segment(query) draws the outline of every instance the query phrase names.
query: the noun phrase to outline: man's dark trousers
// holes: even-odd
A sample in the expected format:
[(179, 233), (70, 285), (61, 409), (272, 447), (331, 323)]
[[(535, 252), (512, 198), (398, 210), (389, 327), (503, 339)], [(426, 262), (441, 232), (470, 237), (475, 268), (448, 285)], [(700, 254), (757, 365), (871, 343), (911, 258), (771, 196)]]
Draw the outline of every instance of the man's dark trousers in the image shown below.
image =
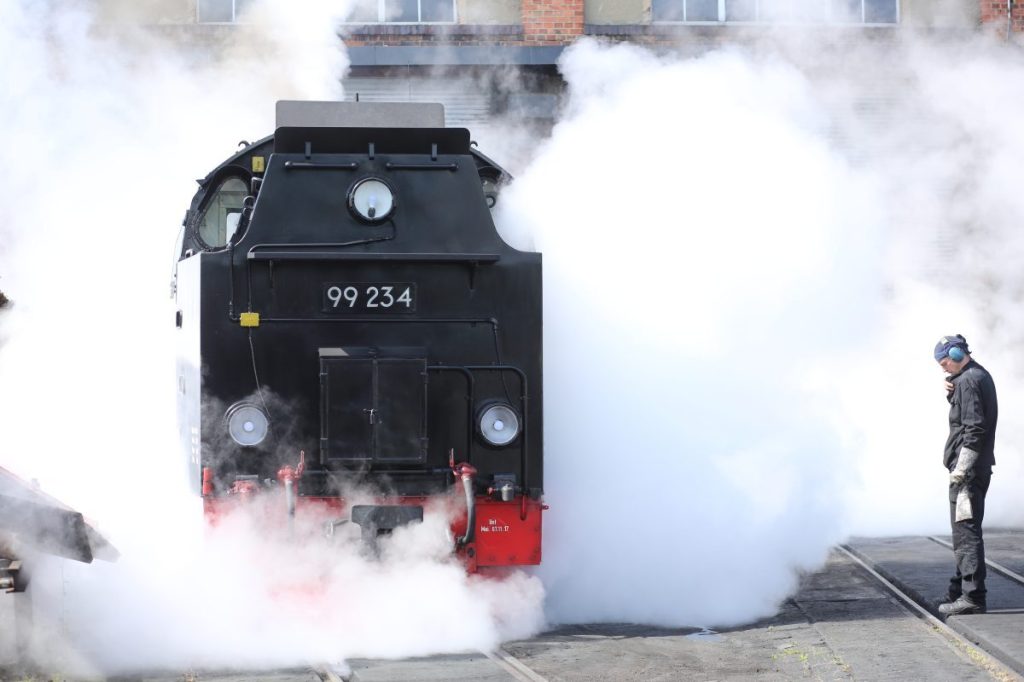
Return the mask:
[(990, 482), (991, 474), (977, 472), (965, 483), (968, 487), (968, 494), (971, 504), (973, 518), (956, 523), (956, 497), (959, 487), (951, 485), (949, 494), (953, 549), (956, 562), (956, 576), (950, 579), (949, 596), (952, 602), (963, 594), (972, 602), (982, 606), (986, 604), (986, 590), (985, 585), (986, 569), (982, 528), (985, 498)]

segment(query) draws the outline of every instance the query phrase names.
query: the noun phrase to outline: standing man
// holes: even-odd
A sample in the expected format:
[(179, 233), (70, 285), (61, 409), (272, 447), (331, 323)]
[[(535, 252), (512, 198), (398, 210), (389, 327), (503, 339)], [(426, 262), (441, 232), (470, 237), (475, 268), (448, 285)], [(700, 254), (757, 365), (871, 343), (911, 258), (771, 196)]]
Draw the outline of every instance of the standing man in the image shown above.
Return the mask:
[(949, 435), (945, 447), (943, 463), (950, 472), (949, 494), (951, 527), (956, 570), (948, 589), (948, 602), (939, 605), (939, 612), (947, 616), (986, 612), (985, 563), (982, 529), (985, 498), (994, 464), (994, 444), (998, 413), (995, 385), (989, 372), (972, 358), (966, 339), (960, 335), (942, 337), (935, 346), (934, 357), (947, 375), (947, 398), (950, 404), (949, 421)]

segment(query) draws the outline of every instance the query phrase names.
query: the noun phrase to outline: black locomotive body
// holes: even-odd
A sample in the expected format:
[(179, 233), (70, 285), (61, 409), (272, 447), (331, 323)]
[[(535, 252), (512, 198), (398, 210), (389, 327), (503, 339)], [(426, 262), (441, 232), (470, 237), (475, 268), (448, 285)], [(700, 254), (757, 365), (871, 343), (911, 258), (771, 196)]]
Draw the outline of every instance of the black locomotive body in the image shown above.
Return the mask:
[[(508, 247), (498, 235), (490, 213), (507, 174), (471, 146), (468, 130), (444, 128), (441, 105), (279, 102), (275, 135), (246, 147), (204, 178), (187, 214), (174, 284), (180, 342), (179, 409), (192, 480), (211, 517), (242, 498), (272, 490), (287, 490), (289, 515), (297, 508), (323, 507), (325, 518), (346, 512), (370, 534), (420, 517), (426, 498), (456, 488), (466, 501), (463, 520), (455, 524), (459, 547), (471, 568), (539, 563), (543, 486), (541, 256)], [(377, 503), (350, 509), (344, 494), (354, 484), (377, 491)]]

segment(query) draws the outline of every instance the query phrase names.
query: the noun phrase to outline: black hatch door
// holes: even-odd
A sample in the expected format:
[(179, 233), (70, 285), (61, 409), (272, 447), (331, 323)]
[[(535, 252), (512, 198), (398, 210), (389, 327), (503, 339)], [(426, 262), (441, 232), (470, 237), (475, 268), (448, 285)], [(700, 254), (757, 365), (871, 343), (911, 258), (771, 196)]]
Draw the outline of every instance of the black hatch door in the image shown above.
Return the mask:
[(391, 464), (423, 463), (426, 458), (427, 369), (425, 358), (365, 357), (325, 354), (329, 349), (321, 349), (320, 366), (321, 390), (321, 448), (323, 461), (340, 461)]

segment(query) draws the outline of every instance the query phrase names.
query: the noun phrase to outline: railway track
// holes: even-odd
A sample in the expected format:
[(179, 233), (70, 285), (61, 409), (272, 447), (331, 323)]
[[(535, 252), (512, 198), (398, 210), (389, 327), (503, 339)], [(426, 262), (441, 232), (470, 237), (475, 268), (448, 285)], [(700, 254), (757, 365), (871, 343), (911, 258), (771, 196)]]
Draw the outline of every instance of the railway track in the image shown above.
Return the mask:
[(497, 651), (466, 654), (432, 656), (427, 658), (386, 661), (355, 660), (344, 666), (334, 666), (322, 664), (313, 666), (313, 671), (321, 682), (393, 682), (399, 680), (434, 680), (441, 679), (464, 680), (478, 680), (486, 682), (549, 682), (541, 675), (500, 647)]
[(990, 570), (987, 585), (989, 596), (987, 613), (941, 618), (936, 608), (943, 598), (953, 566), (952, 543), (937, 536), (876, 539), (856, 539), (838, 548), (883, 586), (905, 608), (927, 623), (935, 634), (944, 639), (995, 678), (1001, 680), (1024, 680), (1024, 531), (996, 531), (988, 533), (986, 563)]
[[(288, 670), (198, 670), (183, 677), (186, 682), (422, 682), (442, 680), (484, 682), (610, 682), (677, 679), (784, 682), (797, 679), (834, 680), (888, 679), (971, 682), (1024, 681), (1024, 532), (1018, 531), (987, 532), (986, 543), (989, 554), (989, 613), (940, 620), (935, 609), (945, 591), (953, 561), (948, 541), (939, 537), (855, 538), (833, 551), (823, 569), (803, 577), (798, 592), (784, 602), (774, 615), (756, 622), (709, 631), (698, 627), (661, 627), (631, 623), (596, 623), (560, 626), (489, 652), (478, 651), (404, 659), (350, 659), (338, 665), (304, 665)], [(148, 682), (183, 682), (182, 672), (156, 671), (134, 678)], [(63, 677), (70, 682), (101, 682), (95, 679)]]
[[(185, 672), (154, 671), (138, 676), (115, 678), (121, 681), (144, 682), (436, 682), (440, 680), (470, 682), (549, 682), (545, 678), (502, 648), (492, 652), (478, 652), (393, 660), (377, 659), (357, 659), (338, 664), (316, 663), (300, 668), (267, 670), (192, 670)], [(70, 682), (115, 682), (114, 678), (103, 680), (59, 677)], [(0, 667), (0, 681), (11, 679), (23, 680), (38, 679), (30, 676), (11, 678), (5, 677)]]
[[(1024, 586), (1024, 576), (1001, 564), (987, 557), (985, 564), (994, 571), (1015, 582), (1019, 585)], [(951, 542), (935, 536), (929, 536), (928, 539), (936, 543), (946, 547), (951, 550), (954, 548)]]

